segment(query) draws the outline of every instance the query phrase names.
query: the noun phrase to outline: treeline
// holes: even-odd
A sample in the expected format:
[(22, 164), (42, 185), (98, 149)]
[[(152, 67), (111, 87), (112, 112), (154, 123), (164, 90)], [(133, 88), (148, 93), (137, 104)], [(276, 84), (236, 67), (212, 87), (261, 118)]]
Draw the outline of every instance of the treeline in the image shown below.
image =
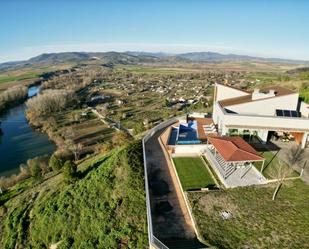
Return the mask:
[(27, 99), (28, 93), (28, 88), (24, 86), (15, 86), (8, 89), (1, 93), (0, 94), (0, 112), (4, 111), (6, 109), (14, 104), (22, 102)]
[(30, 119), (40, 116), (60, 111), (66, 108), (70, 102), (71, 103), (73, 99), (74, 101), (74, 93), (73, 91), (65, 90), (45, 90), (44, 92), (28, 100), (26, 104), (28, 109), (27, 110), (27, 115), (28, 115)]
[(85, 67), (83, 68), (79, 68), (79, 70), (60, 75), (57, 75), (43, 82), (42, 87), (43, 91), (45, 89), (58, 89), (71, 90), (75, 92), (78, 92), (92, 83), (96, 80), (100, 80), (100, 79), (105, 77), (108, 74), (109, 70), (101, 67)]

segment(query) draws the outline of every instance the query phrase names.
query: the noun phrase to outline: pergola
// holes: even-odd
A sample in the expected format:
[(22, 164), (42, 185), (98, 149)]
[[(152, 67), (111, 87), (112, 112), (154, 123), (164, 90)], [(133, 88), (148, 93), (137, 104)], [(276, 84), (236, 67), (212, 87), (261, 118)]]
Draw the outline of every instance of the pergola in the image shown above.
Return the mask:
[(231, 175), (236, 169), (241, 167), (245, 169), (243, 174), (242, 174), (241, 178), (245, 176), (247, 172), (251, 169), (253, 162), (262, 161), (262, 168), (263, 170), (265, 160), (256, 150), (243, 139), (240, 137), (236, 136), (234, 137), (208, 137), (207, 144), (210, 145), (210, 152), (212, 153), (220, 167), (219, 168), (220, 173), (222, 174), (225, 179)]

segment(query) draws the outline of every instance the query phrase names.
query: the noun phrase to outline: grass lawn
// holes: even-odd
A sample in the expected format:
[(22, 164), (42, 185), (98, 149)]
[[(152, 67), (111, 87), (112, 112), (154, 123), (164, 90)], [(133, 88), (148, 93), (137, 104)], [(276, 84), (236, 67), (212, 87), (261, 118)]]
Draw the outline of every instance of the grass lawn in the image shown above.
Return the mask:
[[(277, 157), (277, 155), (269, 151), (266, 151), (261, 153), (261, 155), (266, 159), (265, 161), (264, 168), (262, 174), (268, 179), (274, 179), (275, 177), (273, 175), (272, 171), (276, 171), (274, 169), (274, 167), (277, 167), (279, 160)], [(260, 171), (262, 166), (262, 162), (256, 162), (255, 165), (256, 168)], [(296, 172), (296, 171), (292, 170), (294, 171), (287, 177), (296, 177), (300, 175)], [(287, 164), (283, 163), (284, 168), (285, 167), (289, 167)]]
[[(189, 192), (188, 195), (198, 227), (204, 239), (214, 246), (218, 246), (218, 248), (270, 248), (274, 249), (278, 248), (309, 248), (309, 186), (298, 179), (288, 181), (279, 191), (275, 201), (270, 200), (276, 185), (272, 184), (256, 187), (244, 187), (206, 193)], [(229, 211), (231, 214), (231, 218), (223, 220), (220, 215), (220, 211)]]
[(212, 188), (216, 185), (208, 169), (206, 168), (204, 163), (200, 157), (176, 157), (178, 158), (173, 158), (176, 168), (179, 177), (183, 188), (184, 190), (188, 190), (204, 188), (209, 187), (207, 188)]

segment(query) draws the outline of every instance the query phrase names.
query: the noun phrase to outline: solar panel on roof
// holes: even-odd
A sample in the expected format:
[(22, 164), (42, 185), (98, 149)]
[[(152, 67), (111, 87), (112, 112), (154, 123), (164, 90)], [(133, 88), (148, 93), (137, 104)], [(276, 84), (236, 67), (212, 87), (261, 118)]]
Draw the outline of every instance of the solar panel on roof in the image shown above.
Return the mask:
[(294, 117), (298, 117), (298, 113), (295, 111), (291, 111), (291, 116)]
[(284, 116), (286, 117), (290, 117), (290, 111), (288, 110), (283, 110)]
[(276, 110), (276, 115), (279, 116), (283, 116), (283, 114), (282, 110)]
[(301, 117), (301, 116), (300, 112), (292, 110), (285, 110), (277, 109), (276, 111), (276, 115), (282, 117)]

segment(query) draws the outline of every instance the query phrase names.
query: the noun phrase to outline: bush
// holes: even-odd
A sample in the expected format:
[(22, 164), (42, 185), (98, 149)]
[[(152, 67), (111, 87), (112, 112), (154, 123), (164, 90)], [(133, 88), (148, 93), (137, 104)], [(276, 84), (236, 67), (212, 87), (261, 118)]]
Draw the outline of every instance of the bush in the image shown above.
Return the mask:
[(77, 167), (75, 163), (69, 160), (68, 160), (64, 163), (63, 167), (63, 171), (66, 182), (71, 182), (75, 180), (77, 171)]
[(28, 164), (30, 171), (31, 176), (35, 178), (40, 178), (42, 176), (42, 172), (40, 167), (38, 163), (32, 159), (30, 160), (28, 160)]
[(61, 169), (62, 165), (62, 164), (61, 160), (57, 157), (58, 156), (52, 155), (49, 161), (49, 165), (55, 172)]
[(130, 135), (123, 131), (119, 131), (115, 133), (112, 140), (114, 148), (115, 147), (122, 146), (127, 143), (128, 143), (131, 137)]
[(144, 131), (145, 130), (144, 126), (142, 122), (137, 122), (139, 123), (136, 123), (133, 129), (134, 129), (134, 134), (136, 135)]

